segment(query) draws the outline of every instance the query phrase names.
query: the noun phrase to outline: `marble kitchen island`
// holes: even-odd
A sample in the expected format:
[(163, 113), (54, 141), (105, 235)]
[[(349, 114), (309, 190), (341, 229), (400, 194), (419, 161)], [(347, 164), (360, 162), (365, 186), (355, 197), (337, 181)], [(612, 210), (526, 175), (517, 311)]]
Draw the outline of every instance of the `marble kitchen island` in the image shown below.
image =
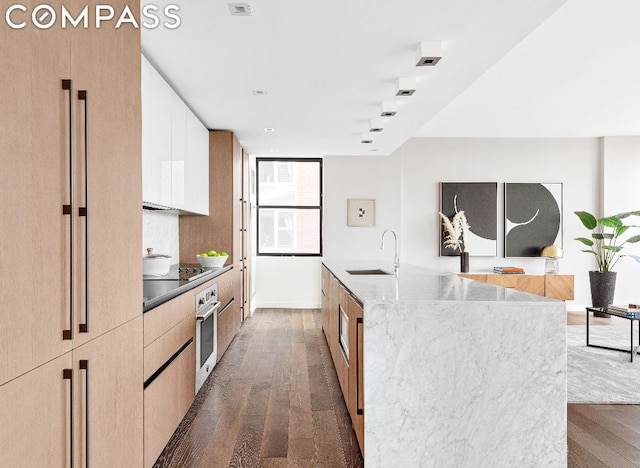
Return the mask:
[(363, 356), (364, 392), (364, 459), (367, 467), (521, 467), (529, 466), (565, 467), (567, 463), (566, 414), (566, 313), (564, 303), (459, 277), (455, 274), (429, 270), (409, 265), (401, 265), (398, 275), (351, 275), (346, 270), (381, 268), (392, 273), (394, 267), (376, 262), (324, 260), (324, 265), (364, 308)]

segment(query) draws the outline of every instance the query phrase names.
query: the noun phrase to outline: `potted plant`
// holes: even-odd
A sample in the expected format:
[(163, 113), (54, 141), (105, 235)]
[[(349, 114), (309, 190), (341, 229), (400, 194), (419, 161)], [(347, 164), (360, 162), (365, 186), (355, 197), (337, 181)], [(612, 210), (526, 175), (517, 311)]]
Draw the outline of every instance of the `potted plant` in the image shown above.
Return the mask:
[(444, 247), (460, 251), (461, 263), (461, 272), (469, 272), (469, 253), (465, 251), (465, 239), (469, 232), (470, 227), (467, 221), (464, 211), (460, 211), (455, 214), (451, 220), (440, 211), (439, 214), (442, 220), (445, 233), (444, 242)]
[[(631, 257), (640, 263), (640, 256), (624, 255), (620, 253), (626, 244), (640, 242), (640, 235), (635, 235), (624, 239), (620, 238), (631, 228), (640, 227), (636, 225), (625, 225), (623, 220), (630, 216), (640, 216), (640, 211), (626, 212), (597, 219), (594, 215), (585, 211), (576, 211), (575, 213), (587, 230), (591, 231), (591, 238), (581, 237), (575, 239), (589, 248), (581, 251), (595, 255), (598, 270), (589, 271), (592, 301), (593, 307), (606, 307), (613, 303), (615, 288), (616, 272), (612, 271), (621, 257)], [(609, 317), (609, 314), (595, 314), (599, 316)]]

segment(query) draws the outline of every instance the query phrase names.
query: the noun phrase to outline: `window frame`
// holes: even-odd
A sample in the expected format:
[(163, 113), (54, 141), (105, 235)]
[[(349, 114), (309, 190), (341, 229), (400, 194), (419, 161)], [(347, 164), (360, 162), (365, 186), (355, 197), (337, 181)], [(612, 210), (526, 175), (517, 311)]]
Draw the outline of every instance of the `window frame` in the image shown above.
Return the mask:
[[(279, 157), (257, 157), (255, 166), (256, 176), (256, 255), (267, 257), (323, 257), (323, 158)], [(319, 167), (319, 205), (260, 205), (260, 162), (311, 162), (318, 163)], [(287, 210), (295, 211), (307, 209), (319, 211), (319, 253), (279, 252), (260, 252), (260, 209)]]

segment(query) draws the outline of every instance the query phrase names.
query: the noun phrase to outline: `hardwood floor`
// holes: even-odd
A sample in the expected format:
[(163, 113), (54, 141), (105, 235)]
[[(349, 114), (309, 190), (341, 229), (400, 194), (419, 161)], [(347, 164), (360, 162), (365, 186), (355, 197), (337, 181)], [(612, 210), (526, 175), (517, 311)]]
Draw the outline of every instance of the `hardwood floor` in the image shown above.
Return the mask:
[[(568, 467), (605, 467), (640, 467), (640, 405), (604, 405), (568, 404)], [(597, 325), (622, 326), (628, 327), (628, 321), (624, 319), (615, 317), (605, 318), (597, 318), (591, 317), (590, 324)], [(586, 321), (585, 312), (567, 312), (567, 325), (584, 325)]]
[[(319, 310), (261, 309), (247, 320), (156, 463), (156, 467), (362, 467), (363, 463), (320, 324)], [(589, 405), (569, 404), (568, 409), (568, 467), (640, 467), (640, 405)], [(592, 319), (592, 325), (629, 326), (626, 320), (613, 317)], [(567, 312), (568, 325), (585, 324), (584, 312)]]
[(319, 310), (261, 309), (247, 320), (211, 376), (198, 394), (194, 403), (156, 463), (157, 467), (358, 467), (363, 463), (322, 330)]

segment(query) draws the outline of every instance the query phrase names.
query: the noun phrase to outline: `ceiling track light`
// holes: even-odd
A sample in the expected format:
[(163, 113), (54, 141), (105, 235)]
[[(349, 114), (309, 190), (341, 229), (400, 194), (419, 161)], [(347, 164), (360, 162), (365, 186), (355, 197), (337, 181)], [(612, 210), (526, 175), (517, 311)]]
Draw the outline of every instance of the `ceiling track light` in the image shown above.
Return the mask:
[(370, 121), (370, 132), (382, 132), (384, 128), (384, 123), (382, 119), (373, 119), (371, 120)]
[(380, 116), (383, 117), (391, 117), (396, 115), (397, 111), (397, 102), (395, 101), (383, 101), (381, 105), (381, 111)]
[(396, 96), (409, 96), (413, 95), (416, 90), (416, 79), (413, 77), (405, 77), (403, 78), (399, 78), (397, 84), (397, 89)]
[(361, 136), (361, 143), (365, 144), (369, 144), (373, 143), (373, 139), (371, 135), (367, 133), (363, 133)]
[(418, 46), (416, 50), (416, 66), (435, 66), (439, 61), (442, 57), (442, 47), (440, 41), (422, 41)]

